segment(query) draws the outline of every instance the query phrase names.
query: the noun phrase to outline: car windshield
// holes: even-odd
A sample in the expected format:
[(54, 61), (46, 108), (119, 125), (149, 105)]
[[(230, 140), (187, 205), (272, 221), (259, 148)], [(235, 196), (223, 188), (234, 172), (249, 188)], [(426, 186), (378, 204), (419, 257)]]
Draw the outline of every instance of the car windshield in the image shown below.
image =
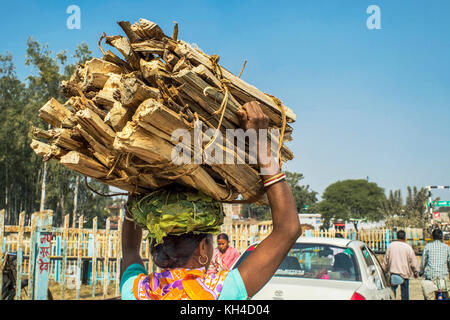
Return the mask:
[[(295, 277), (309, 279), (337, 280), (344, 281), (360, 281), (360, 276), (356, 258), (353, 250), (349, 248), (322, 244), (317, 244), (295, 243), (276, 271), (274, 276), (285, 277)], [(236, 268), (247, 258), (250, 253), (254, 250), (255, 246), (252, 246), (244, 253), (234, 267)]]
[(297, 277), (302, 278), (331, 280), (354, 281), (360, 281), (360, 278), (355, 255), (353, 250), (349, 248), (322, 244), (304, 244), (296, 243), (292, 248), (275, 273), (276, 276)]

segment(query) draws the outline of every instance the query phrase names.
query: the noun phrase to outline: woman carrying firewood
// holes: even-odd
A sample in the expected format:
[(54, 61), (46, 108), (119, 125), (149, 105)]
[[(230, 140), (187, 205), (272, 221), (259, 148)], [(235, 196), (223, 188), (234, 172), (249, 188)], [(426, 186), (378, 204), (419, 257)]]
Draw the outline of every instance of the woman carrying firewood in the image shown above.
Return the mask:
[[(262, 241), (252, 253), (237, 269), (211, 274), (207, 273), (213, 254), (213, 233), (220, 233), (220, 225), (224, 222), (220, 203), (199, 192), (190, 192), (174, 189), (163, 189), (137, 199), (129, 199), (123, 228), (122, 241), (123, 257), (121, 281), (120, 285), (122, 300), (157, 300), (161, 299), (178, 300), (184, 299), (201, 300), (243, 300), (255, 295), (273, 275), (300, 234), (301, 230), (294, 199), (290, 189), (271, 154), (270, 149), (256, 146), (257, 150), (257, 157), (261, 172), (273, 219), (273, 229), (270, 235)], [(241, 126), (244, 130), (251, 129), (256, 130), (267, 129), (269, 121), (256, 101), (245, 104), (238, 114)], [(142, 226), (146, 226), (152, 239), (151, 250), (153, 262), (163, 270), (148, 275), (139, 253), (142, 236)]]

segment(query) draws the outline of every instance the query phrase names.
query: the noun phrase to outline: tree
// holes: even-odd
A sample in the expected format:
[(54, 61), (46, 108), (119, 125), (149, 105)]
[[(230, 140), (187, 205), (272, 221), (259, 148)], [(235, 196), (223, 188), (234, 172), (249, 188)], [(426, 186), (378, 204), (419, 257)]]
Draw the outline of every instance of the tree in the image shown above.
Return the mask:
[(416, 187), (407, 186), (407, 195), (405, 203), (403, 203), (400, 190), (390, 191), (389, 198), (384, 203), (382, 207), (383, 214), (386, 220), (386, 226), (391, 227), (401, 227), (424, 228), (426, 224), (426, 205), (428, 196), (428, 192), (426, 188), (421, 188), (420, 190)]
[[(30, 37), (27, 42), (27, 50), (25, 62), (28, 65), (34, 67), (36, 74), (27, 77), (29, 84), (28, 88), (33, 97), (26, 106), (30, 115), (36, 115), (38, 111), (51, 97), (61, 102), (65, 102), (65, 98), (60, 91), (60, 82), (68, 77), (59, 72), (67, 60), (66, 52), (59, 52), (54, 59), (48, 45), (42, 46)], [(42, 198), (40, 201), (40, 208), (54, 208), (55, 212), (55, 224), (61, 224), (63, 214), (66, 210), (67, 198), (71, 191), (71, 179), (75, 173), (61, 165), (56, 161), (42, 162), (41, 177), (41, 190)], [(50, 126), (46, 124), (41, 120), (34, 116), (31, 125), (45, 129), (50, 129)], [(31, 126), (26, 129), (30, 130)]]
[(389, 197), (383, 202), (381, 210), (385, 218), (401, 216), (402, 215), (404, 210), (403, 201), (400, 189), (395, 191), (390, 190), (389, 195)]
[[(305, 205), (312, 205), (317, 202), (317, 192), (309, 190), (310, 185), (299, 185), (300, 181), (304, 178), (303, 174), (294, 172), (285, 171), (286, 181), (290, 187), (297, 207), (298, 213), (302, 211)], [(241, 209), (241, 215), (246, 218), (255, 218), (258, 220), (267, 220), (271, 219), (271, 214), (269, 206), (265, 205), (248, 204), (244, 204)]]
[(21, 202), (21, 198), (29, 199), (33, 189), (25, 183), (30, 177), (25, 178), (19, 174), (28, 166), (23, 163), (24, 152), (23, 150), (26, 140), (23, 136), (23, 129), (26, 121), (21, 108), (27, 101), (27, 95), (24, 84), (17, 78), (13, 61), (13, 57), (9, 52), (4, 55), (0, 55), (0, 122), (2, 125), (0, 127), (0, 193), (1, 197), (0, 202), (0, 207), (5, 208), (6, 212), (7, 223), (18, 223), (18, 212), (24, 210), (28, 209), (26, 203)]
[[(48, 130), (48, 125), (37, 116), (39, 110), (52, 96), (63, 104), (66, 99), (60, 91), (60, 81), (68, 79), (78, 63), (83, 63), (92, 58), (91, 52), (85, 43), (79, 45), (71, 57), (74, 64), (68, 64), (69, 59), (66, 51), (59, 52), (54, 57), (47, 44), (43, 46), (30, 37), (27, 42), (27, 51), (25, 63), (33, 68), (33, 73), (27, 77), (27, 85), (16, 78), (12, 54), (0, 54), (0, 120), (2, 124), (0, 128), (0, 208), (6, 208), (7, 224), (16, 224), (18, 220), (18, 213), (25, 210), (28, 220), (31, 213), (39, 210), (43, 178), (45, 173), (46, 178), (45, 193), (45, 208), (53, 210), (55, 214), (54, 223), (60, 226), (64, 214), (73, 212), (74, 194), (77, 194), (79, 212), (90, 219), (98, 215), (100, 227), (106, 218), (106, 206), (112, 199), (98, 196), (86, 187), (82, 176), (52, 160), (44, 164), (41, 157), (37, 156), (30, 147), (32, 137), (30, 131), (32, 126)], [(93, 181), (89, 183), (97, 190), (103, 193), (109, 193), (108, 185)], [(79, 190), (75, 192), (77, 176), (80, 182)]]
[(324, 225), (328, 227), (333, 219), (341, 219), (345, 221), (353, 221), (356, 231), (357, 229), (357, 220), (378, 221), (382, 219), (383, 215), (381, 211), (381, 207), (385, 198), (384, 189), (379, 187), (376, 183), (369, 182), (363, 178), (358, 180), (347, 180), (335, 182), (327, 187), (322, 196), (323, 200), (319, 202), (316, 208), (324, 219)]
[(300, 185), (299, 182), (304, 178), (303, 174), (299, 173), (286, 171), (285, 173), (287, 182), (290, 187), (294, 197), (298, 211), (301, 213), (306, 205), (310, 206), (316, 203), (318, 199), (317, 198), (317, 192), (308, 189), (311, 187), (308, 185)]

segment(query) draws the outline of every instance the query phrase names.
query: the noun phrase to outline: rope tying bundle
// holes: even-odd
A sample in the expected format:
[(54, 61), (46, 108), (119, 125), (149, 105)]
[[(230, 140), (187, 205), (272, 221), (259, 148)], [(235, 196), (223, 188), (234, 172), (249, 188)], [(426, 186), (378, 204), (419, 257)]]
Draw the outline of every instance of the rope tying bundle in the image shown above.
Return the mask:
[[(202, 165), (198, 164), (194, 165), (189, 169), (179, 174), (171, 175), (167, 173), (182, 169), (191, 164), (186, 164), (179, 166), (173, 165), (172, 161), (168, 161), (156, 163), (151, 163), (143, 165), (136, 164), (132, 164), (133, 153), (126, 153), (125, 164), (125, 167), (132, 167), (138, 169), (138, 174), (122, 178), (116, 178), (110, 179), (111, 176), (118, 168), (125, 155), (125, 153), (121, 153), (116, 157), (112, 157), (112, 159), (108, 159), (112, 164), (111, 168), (106, 175), (104, 179), (109, 181), (113, 180), (118, 181), (135, 179), (135, 192), (126, 193), (130, 195), (136, 193), (138, 186), (138, 179), (143, 174), (148, 174), (158, 178), (169, 180), (175, 180), (184, 176), (193, 174)], [(212, 137), (209, 141), (202, 149), (202, 154), (211, 147), (216, 140), (220, 132), (230, 97), (230, 90), (228, 86), (232, 82), (228, 79), (224, 78), (221, 66), (219, 64), (220, 57), (212, 54), (209, 58), (213, 67), (213, 72), (220, 82), (220, 87), (223, 97), (219, 108), (210, 117), (220, 115), (217, 126)], [(286, 113), (282, 102), (277, 98), (267, 93), (278, 107), (282, 114), (282, 123), (278, 149), (278, 164), (281, 171), (283, 163), (281, 153), (285, 133), (286, 123)], [(229, 195), (221, 202), (230, 203), (252, 203), (260, 199), (264, 194), (264, 189), (262, 188), (253, 196), (246, 200), (230, 200), (233, 193), (226, 180), (225, 182), (230, 190)], [(110, 196), (125, 195), (124, 193), (120, 193), (108, 195), (101, 194), (90, 187), (87, 182), (87, 178), (85, 177), (86, 186), (92, 191), (101, 196)], [(210, 128), (215, 128), (210, 124), (208, 120), (201, 117), (203, 122), (204, 120)], [(191, 128), (194, 128), (193, 122), (185, 121)], [(194, 121), (199, 120), (199, 115), (194, 113)], [(163, 90), (169, 100), (172, 99), (171, 95)], [(239, 76), (241, 75), (247, 61), (246, 60)], [(262, 179), (260, 179), (255, 187), (262, 183)], [(246, 193), (254, 188), (250, 188), (242, 193)], [(203, 92), (206, 97), (206, 92), (207, 86)], [(150, 168), (155, 170), (145, 170)]]
[(273, 100), (276, 105), (278, 106), (282, 114), (282, 124), (278, 148), (278, 156), (280, 171), (282, 168), (283, 163), (282, 159), (281, 154), (281, 149), (283, 145), (283, 142), (285, 133), (286, 123), (287, 123), (286, 114), (284, 106), (281, 101), (281, 100), (271, 95), (266, 93), (266, 95), (270, 96)]
[[(217, 110), (210, 116), (212, 117), (218, 114), (220, 114), (219, 122), (214, 134), (210, 141), (208, 142), (204, 148), (204, 151), (208, 149), (215, 141), (220, 131), (228, 103), (229, 95), (229, 90), (227, 84), (231, 83), (229, 79), (224, 78), (223, 75), (222, 70), (218, 62), (220, 58), (218, 55), (213, 55), (209, 58), (214, 68), (214, 72), (219, 79), (221, 86), (222, 93), (225, 95), (220, 106), (218, 110)], [(204, 95), (206, 96), (205, 90), (208, 88), (205, 88)]]

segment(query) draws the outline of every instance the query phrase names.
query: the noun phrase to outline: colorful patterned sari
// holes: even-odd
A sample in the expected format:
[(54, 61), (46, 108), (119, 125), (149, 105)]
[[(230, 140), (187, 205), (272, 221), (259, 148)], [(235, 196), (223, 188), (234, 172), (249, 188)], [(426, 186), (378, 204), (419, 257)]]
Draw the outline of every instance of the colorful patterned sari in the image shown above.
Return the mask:
[(175, 268), (177, 269), (166, 269), (159, 273), (155, 272), (149, 275), (141, 274), (134, 280), (133, 293), (137, 300), (217, 300), (222, 289), (223, 283), (228, 273), (226, 270), (217, 274), (206, 275), (205, 268), (193, 269)]

